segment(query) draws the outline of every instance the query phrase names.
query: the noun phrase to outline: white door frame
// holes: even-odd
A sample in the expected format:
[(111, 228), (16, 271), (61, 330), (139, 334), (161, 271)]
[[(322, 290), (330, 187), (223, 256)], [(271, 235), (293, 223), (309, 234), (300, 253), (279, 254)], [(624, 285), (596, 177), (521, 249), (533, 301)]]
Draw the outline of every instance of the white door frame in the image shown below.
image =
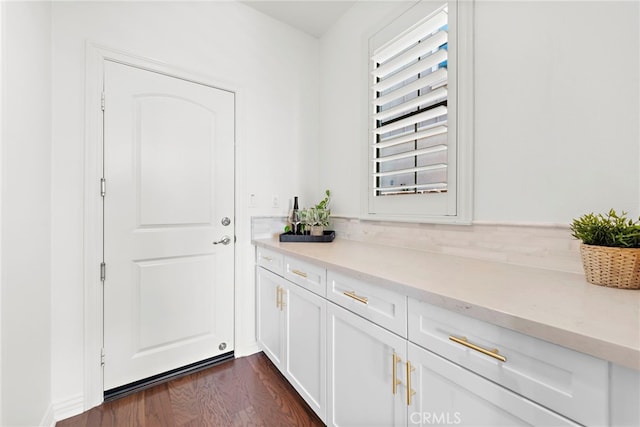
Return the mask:
[[(245, 186), (244, 181), (239, 183), (238, 152), (238, 105), (241, 101), (241, 90), (234, 84), (218, 81), (209, 76), (194, 73), (187, 70), (151, 59), (99, 45), (89, 41), (86, 43), (85, 96), (84, 218), (84, 342), (84, 411), (103, 403), (103, 372), (100, 362), (100, 358), (103, 339), (103, 299), (102, 284), (100, 280), (100, 263), (102, 259), (103, 238), (102, 229), (102, 198), (100, 194), (100, 179), (103, 175), (103, 115), (100, 107), (104, 81), (104, 61), (109, 60), (235, 93), (236, 97), (235, 110), (235, 158), (234, 162), (235, 200), (234, 202), (236, 237), (247, 213), (238, 211), (238, 199), (239, 189)], [(235, 283), (242, 275), (241, 264), (238, 260), (238, 249), (236, 244), (235, 255)], [(239, 310), (237, 292), (234, 292), (235, 317), (233, 322), (238, 323)], [(236, 329), (233, 335), (239, 335)]]

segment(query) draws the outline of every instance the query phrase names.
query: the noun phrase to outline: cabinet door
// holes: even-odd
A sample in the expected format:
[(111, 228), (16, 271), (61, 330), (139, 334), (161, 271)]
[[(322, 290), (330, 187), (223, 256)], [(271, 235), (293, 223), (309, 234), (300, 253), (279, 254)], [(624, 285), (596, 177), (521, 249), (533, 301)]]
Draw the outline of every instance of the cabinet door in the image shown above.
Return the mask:
[(619, 427), (622, 426), (640, 426), (640, 396), (640, 371), (624, 367), (611, 363), (611, 396), (610, 400), (611, 410), (611, 425)]
[(415, 370), (411, 371), (410, 386), (415, 392), (409, 407), (408, 420), (409, 425), (429, 425), (506, 426), (546, 425), (561, 426), (576, 426), (579, 425), (482, 377), (409, 342), (408, 347), (408, 359)]
[(288, 284), (284, 296), (285, 312), (285, 344), (286, 352), (284, 373), (287, 378), (318, 416), (324, 421), (326, 417), (326, 300), (294, 284)]
[[(402, 426), (407, 424), (407, 412), (402, 364), (406, 359), (406, 340), (370, 322), (331, 303), (327, 303), (328, 323), (328, 368), (329, 380), (327, 425), (346, 427)], [(393, 388), (394, 370), (401, 382), (394, 395)], [(394, 353), (401, 359), (394, 366)]]
[(280, 302), (280, 296), (286, 281), (280, 277), (258, 266), (256, 276), (256, 303), (257, 319), (256, 332), (258, 344), (264, 352), (281, 371), (283, 367), (284, 344), (283, 335), (283, 319), (282, 310)]

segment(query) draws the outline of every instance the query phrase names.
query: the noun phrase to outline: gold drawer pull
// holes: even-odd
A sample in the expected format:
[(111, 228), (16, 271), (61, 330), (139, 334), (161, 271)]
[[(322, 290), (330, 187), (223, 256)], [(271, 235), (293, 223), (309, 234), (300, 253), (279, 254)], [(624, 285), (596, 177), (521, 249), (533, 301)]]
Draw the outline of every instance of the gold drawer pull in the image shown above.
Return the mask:
[(413, 367), (410, 361), (406, 361), (406, 371), (407, 379), (406, 377), (407, 393), (407, 405), (411, 407), (412, 401), (412, 396), (416, 394), (416, 391), (412, 389), (411, 384), (411, 374), (414, 370), (415, 372), (415, 367)]
[(394, 351), (393, 353), (393, 357), (392, 378), (392, 393), (394, 396), (397, 392), (397, 386), (401, 384), (401, 380), (397, 380), (397, 364), (402, 362), (402, 360)]
[(307, 273), (304, 272), (299, 270), (293, 269), (291, 272), (302, 277), (306, 278), (308, 277)]
[(273, 259), (271, 257), (267, 256), (261, 256), (261, 258), (269, 262), (271, 262)]
[(283, 287), (277, 286), (276, 291), (276, 307), (280, 309), (280, 311), (283, 311), (286, 304), (284, 301), (283, 296), (285, 290)]
[(499, 350), (497, 349), (488, 350), (468, 342), (466, 337), (460, 337), (460, 338), (453, 336), (449, 336), (449, 339), (457, 343), (462, 345), (494, 358), (502, 362), (506, 362), (507, 358), (499, 354)]
[(355, 291), (347, 292), (349, 291), (344, 291), (343, 294), (364, 304), (368, 304), (368, 299), (369, 298), (356, 295)]

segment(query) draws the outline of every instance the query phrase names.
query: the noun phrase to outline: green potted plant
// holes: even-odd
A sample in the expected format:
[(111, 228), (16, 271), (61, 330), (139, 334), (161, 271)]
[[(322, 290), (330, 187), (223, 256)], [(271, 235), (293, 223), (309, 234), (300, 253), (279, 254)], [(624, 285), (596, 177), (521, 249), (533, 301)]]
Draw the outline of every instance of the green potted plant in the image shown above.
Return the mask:
[(571, 226), (572, 236), (582, 241), (580, 250), (587, 281), (594, 284), (606, 286), (630, 289), (640, 289), (640, 218), (636, 221), (626, 218), (626, 211), (619, 215), (612, 208), (606, 215), (589, 213), (573, 220)]
[(325, 190), (325, 198), (321, 200), (318, 204), (313, 207), (305, 209), (301, 213), (301, 218), (305, 228), (305, 231), (309, 231), (309, 234), (315, 236), (322, 236), (325, 229), (329, 226), (330, 212), (329, 206), (331, 195), (330, 190)]

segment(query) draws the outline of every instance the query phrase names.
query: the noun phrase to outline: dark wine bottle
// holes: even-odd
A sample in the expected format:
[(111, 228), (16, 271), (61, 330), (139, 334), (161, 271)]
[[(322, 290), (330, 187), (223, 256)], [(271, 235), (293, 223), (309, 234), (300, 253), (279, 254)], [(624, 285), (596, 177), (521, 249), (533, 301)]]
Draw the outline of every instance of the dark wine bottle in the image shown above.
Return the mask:
[(291, 225), (291, 230), (292, 234), (299, 234), (300, 215), (298, 203), (298, 197), (294, 195), (294, 201), (292, 210), (289, 218)]

